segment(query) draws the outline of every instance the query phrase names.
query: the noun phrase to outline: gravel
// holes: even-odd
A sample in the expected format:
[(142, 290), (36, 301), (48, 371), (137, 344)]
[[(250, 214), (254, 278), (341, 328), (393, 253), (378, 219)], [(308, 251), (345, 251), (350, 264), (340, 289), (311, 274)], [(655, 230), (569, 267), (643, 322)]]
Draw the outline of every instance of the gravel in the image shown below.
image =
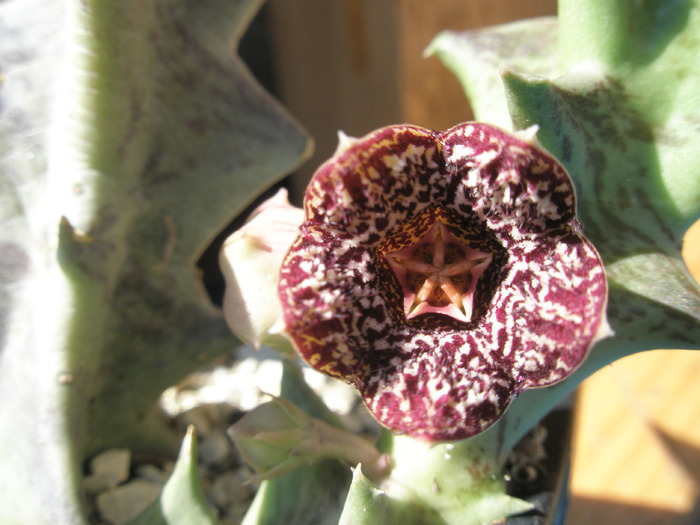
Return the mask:
[[(241, 348), (230, 366), (217, 366), (191, 376), (180, 384), (167, 390), (162, 396), (161, 405), (181, 433), (191, 424), (195, 427), (198, 438), (199, 468), (209, 505), (223, 525), (239, 525), (255, 494), (257, 486), (250, 481), (254, 474), (242, 461), (226, 431), (243, 413), (269, 400), (271, 396), (278, 395), (283, 365), (277, 352), (267, 349), (257, 351), (247, 348)], [(173, 462), (134, 464), (131, 452), (125, 449), (111, 449), (96, 455), (89, 463), (89, 471), (84, 480), (84, 489), (94, 504), (94, 522), (103, 525), (122, 525), (135, 517), (157, 498), (173, 467)], [(330, 379), (309, 368), (304, 368), (304, 375), (309, 385), (317, 391), (332, 410), (336, 412), (351, 431), (370, 432), (376, 429), (376, 423), (362, 406), (354, 389), (338, 381)]]

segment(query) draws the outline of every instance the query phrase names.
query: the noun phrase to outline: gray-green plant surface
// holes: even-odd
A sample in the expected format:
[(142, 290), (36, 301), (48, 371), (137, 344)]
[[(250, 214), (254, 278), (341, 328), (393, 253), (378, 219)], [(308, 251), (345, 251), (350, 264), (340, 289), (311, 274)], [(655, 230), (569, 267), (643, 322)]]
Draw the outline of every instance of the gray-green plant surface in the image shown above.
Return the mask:
[[(0, 522), (10, 525), (86, 523), (81, 480), (84, 459), (111, 446), (175, 453), (177, 445), (154, 408), (160, 393), (185, 375), (237, 344), (202, 292), (194, 263), (213, 236), (257, 195), (304, 159), (310, 145), (305, 135), (257, 85), (235, 54), (235, 45), (260, 2), (256, 0), (145, 1), (5, 0), (0, 6), (1, 61), (0, 180), (0, 295)], [(479, 119), (515, 129), (539, 125), (538, 140), (565, 164), (577, 186), (579, 219), (606, 263), (610, 286), (609, 321), (616, 335), (599, 343), (575, 375), (555, 387), (524, 393), (495, 427), (473, 440), (430, 448), (403, 438), (384, 437), (378, 447), (394, 457), (395, 469), (381, 489), (334, 461), (304, 467), (283, 478), (266, 481), (244, 523), (403, 523), (481, 523), (527, 507), (506, 495), (498, 471), (507, 451), (535, 421), (593, 371), (629, 353), (656, 348), (699, 348), (700, 291), (680, 259), (681, 239), (688, 226), (700, 216), (699, 162), (700, 76), (695, 65), (700, 49), (699, 0), (560, 0), (559, 20), (542, 19), (465, 34), (442, 33), (430, 47), (462, 80)], [(203, 523), (216, 522), (206, 513), (194, 468), (191, 434), (185, 441), (178, 466), (159, 503), (145, 512), (164, 524), (197, 514)], [(330, 418), (292, 370), (286, 371), (282, 394), (317, 418)]]
[(0, 357), (0, 521), (4, 524), (78, 524), (86, 520), (81, 482), (83, 461), (96, 452), (118, 445), (144, 452), (176, 453), (180, 437), (171, 435), (154, 407), (163, 390), (215, 357), (231, 351), (237, 343), (205, 295), (194, 264), (212, 238), (262, 190), (295, 168), (309, 150), (309, 138), (261, 88), (235, 54), (235, 46), (261, 1), (204, 0), (195, 2), (151, 0), (87, 1), (8, 0), (0, 5), (0, 34), (2, 38), (2, 234), (2, 353)]

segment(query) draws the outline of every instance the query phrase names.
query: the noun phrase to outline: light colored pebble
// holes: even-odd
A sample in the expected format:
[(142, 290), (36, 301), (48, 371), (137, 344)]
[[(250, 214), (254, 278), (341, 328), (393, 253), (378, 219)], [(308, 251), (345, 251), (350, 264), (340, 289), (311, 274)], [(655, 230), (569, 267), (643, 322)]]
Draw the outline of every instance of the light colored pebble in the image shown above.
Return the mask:
[[(161, 397), (161, 405), (165, 411), (174, 417), (189, 409), (204, 404), (226, 403), (241, 410), (249, 410), (262, 403), (267, 398), (266, 394), (279, 395), (279, 384), (282, 372), (282, 366), (279, 356), (275, 351), (268, 349), (257, 351), (241, 348), (239, 354), (239, 360), (231, 367), (219, 366), (199, 374), (197, 380), (189, 380), (185, 389), (182, 384), (167, 389)], [(189, 389), (190, 385), (198, 385), (195, 390)]]
[(84, 479), (84, 488), (88, 493), (93, 494), (115, 487), (119, 484), (128, 479), (131, 457), (131, 452), (127, 449), (109, 449), (95, 456), (89, 463), (91, 474)]
[(201, 405), (201, 409), (206, 413), (210, 421), (218, 427), (221, 428), (227, 426), (230, 416), (236, 409), (235, 407), (225, 402), (219, 403), (210, 403)]
[(169, 473), (164, 472), (163, 470), (152, 464), (141, 464), (136, 467), (136, 476), (139, 478), (144, 479), (148, 481), (156, 483), (163, 484), (167, 481), (169, 477)]
[(120, 477), (120, 481), (125, 480), (128, 475), (129, 468), (131, 460), (131, 451), (128, 449), (115, 449), (107, 450), (95, 456), (90, 462), (91, 472), (94, 474), (111, 474)]
[(242, 522), (250, 506), (250, 501), (234, 503), (227, 508), (222, 516), (222, 523), (231, 523), (238, 524)]
[(199, 455), (201, 460), (208, 465), (215, 465), (226, 460), (230, 454), (232, 445), (229, 439), (222, 430), (217, 430), (201, 438), (199, 445)]
[(92, 495), (108, 490), (117, 486), (119, 482), (115, 480), (114, 476), (108, 475), (92, 474), (87, 476), (83, 480), (83, 487), (87, 494)]
[(214, 479), (208, 493), (210, 500), (219, 508), (224, 509), (235, 502), (241, 502), (249, 500), (251, 495), (250, 490), (242, 481), (238, 475), (233, 471), (228, 471)]
[(212, 429), (212, 422), (208, 414), (203, 405), (199, 405), (189, 409), (183, 412), (176, 417), (176, 423), (182, 428), (186, 428), (191, 425), (195, 427), (197, 435), (201, 437), (207, 435)]
[(96, 506), (103, 519), (114, 525), (124, 525), (137, 516), (159, 497), (162, 487), (160, 484), (154, 483), (144, 480), (137, 479), (128, 483), (99, 494), (96, 499)]

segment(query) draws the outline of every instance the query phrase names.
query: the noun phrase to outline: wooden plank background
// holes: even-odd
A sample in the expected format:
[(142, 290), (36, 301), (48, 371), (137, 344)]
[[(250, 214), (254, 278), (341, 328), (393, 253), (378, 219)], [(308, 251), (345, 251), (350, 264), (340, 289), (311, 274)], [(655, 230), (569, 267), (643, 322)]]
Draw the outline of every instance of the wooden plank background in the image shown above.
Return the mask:
[[(383, 125), (407, 122), (441, 130), (472, 117), (457, 80), (434, 58), (423, 59), (422, 52), (433, 37), (443, 29), (463, 30), (556, 12), (556, 0), (435, 0), (268, 0), (265, 13), (271, 37), (278, 97), (307, 128), (317, 142), (314, 158), (296, 175), (297, 200), (311, 173), (336, 148), (338, 129), (357, 137)], [(657, 351), (631, 357), (614, 364), (587, 380), (580, 391), (573, 457), (570, 510), (566, 525), (688, 525), (700, 523), (699, 505), (700, 475), (700, 353), (670, 351)], [(697, 224), (685, 253), (694, 271), (700, 274), (700, 228)]]
[[(696, 351), (657, 350), (634, 355), (614, 363), (586, 380), (580, 390), (574, 442), (571, 488), (572, 500), (566, 525), (616, 524), (621, 525), (700, 525), (700, 354)], [(696, 280), (700, 282), (700, 221), (685, 235), (684, 258)]]
[(278, 96), (309, 130), (316, 143), (314, 156), (298, 174), (296, 188), (301, 191), (316, 167), (333, 153), (337, 144), (337, 131), (341, 130), (352, 136), (361, 136), (372, 130), (386, 125), (407, 122), (434, 129), (444, 129), (472, 118), (469, 106), (456, 78), (435, 58), (423, 58), (422, 53), (432, 39), (443, 29), (463, 30), (556, 12), (556, 0), (436, 0), (269, 0), (266, 5), (276, 67)]

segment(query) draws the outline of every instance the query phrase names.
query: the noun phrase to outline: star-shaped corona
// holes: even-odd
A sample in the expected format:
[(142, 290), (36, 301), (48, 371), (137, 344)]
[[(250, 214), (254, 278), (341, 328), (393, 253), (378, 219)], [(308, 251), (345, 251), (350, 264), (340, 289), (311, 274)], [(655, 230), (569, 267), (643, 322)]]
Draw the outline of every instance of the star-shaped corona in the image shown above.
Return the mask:
[(516, 395), (525, 390), (554, 384), (570, 375), (585, 358), (592, 345), (606, 333), (607, 286), (603, 264), (575, 217), (574, 185), (563, 167), (528, 135), (514, 135), (488, 124), (465, 123), (441, 133), (410, 125), (388, 126), (359, 139), (344, 139), (334, 156), (318, 169), (305, 193), (304, 217), (297, 236), (280, 266), (279, 294), (284, 330), (302, 358), (319, 371), (355, 385), (372, 414), (389, 429), (431, 442), (463, 439), (484, 431), (502, 415)]
[(468, 323), (471, 319), (474, 290), (479, 278), (491, 261), (491, 255), (474, 249), (455, 237), (441, 220), (437, 220), (426, 235), (410, 246), (387, 254), (386, 258), (402, 288), (404, 296), (404, 311), (407, 320), (429, 312), (440, 313)]

